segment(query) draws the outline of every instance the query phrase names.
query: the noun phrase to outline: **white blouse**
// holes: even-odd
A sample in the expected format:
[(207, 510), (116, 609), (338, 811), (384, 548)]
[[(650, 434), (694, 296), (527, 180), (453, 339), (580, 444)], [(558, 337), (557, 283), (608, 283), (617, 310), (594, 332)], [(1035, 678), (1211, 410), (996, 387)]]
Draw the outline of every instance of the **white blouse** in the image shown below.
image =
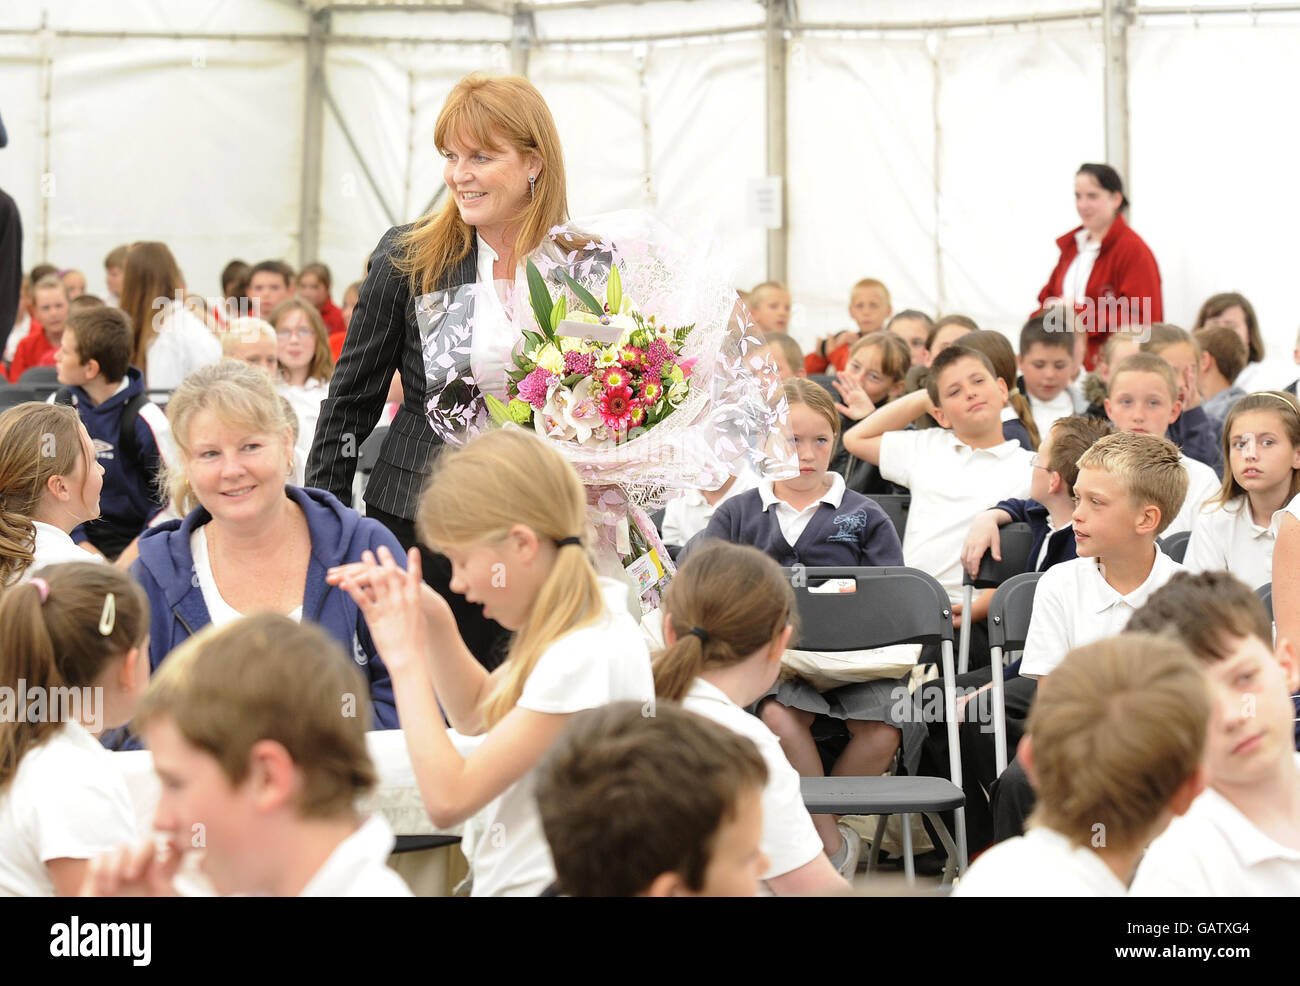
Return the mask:
[(493, 265), (499, 259), (496, 251), (479, 236), (478, 241), (476, 290), (473, 329), (471, 340), (471, 372), (480, 391), (506, 400), (506, 371), (513, 366), (512, 353), (519, 339), (507, 307), (512, 297), (523, 297), (522, 268), (517, 268), (515, 281), (494, 279)]

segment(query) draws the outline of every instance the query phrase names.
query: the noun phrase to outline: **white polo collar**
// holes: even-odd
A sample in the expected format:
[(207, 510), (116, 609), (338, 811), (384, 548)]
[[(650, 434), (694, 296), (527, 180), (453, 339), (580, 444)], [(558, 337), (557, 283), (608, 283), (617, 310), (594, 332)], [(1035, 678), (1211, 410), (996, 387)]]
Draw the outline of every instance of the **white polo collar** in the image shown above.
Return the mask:
[(1122, 602), (1135, 610), (1140, 608), (1158, 585), (1163, 585), (1173, 573), (1167, 571), (1171, 566), (1180, 567), (1155, 544), (1156, 556), (1148, 576), (1141, 585), (1126, 595), (1122, 595), (1106, 581), (1100, 570), (1097, 558), (1090, 558), (1088, 568), (1090, 578), (1094, 580), (1092, 601), (1090, 607), (1095, 614), (1101, 614)]
[[(837, 472), (829, 471), (828, 474), (831, 478), (831, 484), (829, 488), (819, 499), (818, 503), (826, 503), (837, 509), (840, 507), (846, 488), (843, 477)], [(793, 510), (789, 505), (775, 495), (773, 488), (773, 481), (765, 478), (757, 486), (765, 513), (773, 504), (779, 504)]]
[[(1218, 828), (1224, 833), (1229, 850), (1235, 854), (1243, 867), (1250, 867), (1275, 859), (1279, 859), (1300, 862), (1300, 852), (1278, 843), (1257, 827), (1228, 799), (1211, 787), (1207, 787), (1198, 798), (1195, 807), (1196, 813), (1202, 813)], [(1300, 767), (1300, 753), (1296, 753), (1296, 762)]]

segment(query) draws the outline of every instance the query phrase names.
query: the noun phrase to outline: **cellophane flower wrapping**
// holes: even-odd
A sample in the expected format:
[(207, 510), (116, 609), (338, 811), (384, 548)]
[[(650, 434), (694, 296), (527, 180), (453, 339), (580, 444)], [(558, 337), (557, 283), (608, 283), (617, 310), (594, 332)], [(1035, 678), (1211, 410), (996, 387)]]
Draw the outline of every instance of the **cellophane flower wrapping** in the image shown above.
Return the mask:
[[(603, 300), (612, 263), (618, 266), (623, 293), (642, 315), (668, 327), (692, 326), (680, 349), (681, 361), (694, 360), (687, 393), (675, 410), (654, 425), (584, 444), (573, 437), (547, 437), (543, 427), (529, 423), (568, 459), (588, 490), (593, 523), (624, 561), (642, 545), (655, 549), (668, 577), (673, 568), (646, 514), (689, 489), (714, 489), (747, 466), (757, 474), (779, 479), (798, 474), (788, 411), (774, 367), (759, 362), (755, 351), (763, 345), (737, 296), (726, 260), (681, 238), (646, 213), (626, 211), (573, 221), (554, 228), (530, 259), (543, 276), (553, 299), (566, 295), (570, 312), (583, 309), (563, 274)], [(422, 296), (416, 304), (429, 390), (428, 410), (431, 426), (442, 441), (455, 446), (492, 425), (470, 363), (476, 311), (482, 311), (492, 285), (467, 285)], [(518, 354), (527, 346), (522, 333), (541, 331), (521, 278), (512, 297), (503, 299)]]

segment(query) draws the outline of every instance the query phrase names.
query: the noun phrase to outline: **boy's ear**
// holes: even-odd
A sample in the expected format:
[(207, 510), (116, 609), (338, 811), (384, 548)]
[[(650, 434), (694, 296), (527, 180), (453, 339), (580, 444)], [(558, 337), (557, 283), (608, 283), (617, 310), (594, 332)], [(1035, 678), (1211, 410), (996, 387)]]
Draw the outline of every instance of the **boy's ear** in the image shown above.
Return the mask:
[(1169, 424), (1171, 425), (1178, 420), (1179, 417), (1183, 408), (1182, 401), (1177, 399), (1173, 402), (1172, 411), (1172, 415)]
[(1214, 362), (1212, 354), (1207, 350), (1203, 350), (1200, 356), (1199, 367), (1199, 371), (1202, 376), (1209, 372), (1212, 367), (1217, 368)]
[(1057, 495), (1055, 494), (1066, 492), (1066, 485), (1063, 478), (1059, 472), (1048, 470), (1048, 491), (1049, 495)]
[(1207, 785), (1207, 766), (1202, 762), (1197, 765), (1195, 770), (1175, 791), (1170, 800), (1168, 807), (1172, 814), (1176, 816), (1184, 815), (1188, 811), (1195, 800), (1204, 790)]
[(947, 416), (940, 407), (936, 407), (929, 412), (932, 418), (937, 422), (940, 427), (947, 429), (951, 429), (951, 423)]
[(1140, 515), (1135, 528), (1136, 533), (1142, 535), (1155, 531), (1159, 526), (1162, 520), (1160, 508), (1154, 504), (1146, 504), (1141, 509)]
[(101, 370), (97, 360), (89, 359), (82, 364), (88, 374), (93, 378), (101, 375)]
[(292, 757), (284, 746), (275, 740), (265, 739), (254, 743), (249, 752), (249, 767), (243, 784), (252, 786), (251, 792), (256, 806), (265, 811), (276, 809), (292, 800), (300, 786), (298, 771)]
[(1291, 642), (1285, 638), (1278, 638), (1273, 654), (1281, 667), (1287, 686), (1288, 694), (1294, 694), (1300, 690), (1300, 661)]
[(1103, 399), (1103, 407), (1105, 411), (1107, 419), (1113, 423), (1113, 418), (1111, 412), (1111, 402), (1109, 396), (1108, 396)]
[(1004, 404), (1009, 400), (1009, 389), (1006, 382), (1000, 377), (995, 377), (995, 381), (1001, 394)]
[(651, 883), (639, 896), (648, 897), (670, 897), (693, 896), (689, 891), (683, 878), (677, 873), (671, 871), (660, 874)]

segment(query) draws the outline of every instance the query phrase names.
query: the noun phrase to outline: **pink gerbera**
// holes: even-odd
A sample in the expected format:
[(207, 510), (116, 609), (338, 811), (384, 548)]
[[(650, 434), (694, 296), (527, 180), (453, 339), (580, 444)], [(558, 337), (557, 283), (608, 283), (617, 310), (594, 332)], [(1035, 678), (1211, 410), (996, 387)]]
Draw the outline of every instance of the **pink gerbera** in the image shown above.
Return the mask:
[(600, 375), (599, 382), (602, 388), (609, 390), (627, 387), (631, 378), (629, 373), (621, 367), (615, 366), (607, 369)]
[(545, 406), (551, 381), (556, 379), (555, 375), (543, 368), (538, 367), (521, 380), (518, 386), (518, 396), (536, 409), (540, 409)]
[(650, 380), (648, 380), (642, 384), (639, 397), (646, 404), (652, 405), (658, 402), (663, 394), (663, 388), (661, 384)]
[(625, 429), (628, 425), (634, 411), (639, 405), (635, 402), (631, 389), (625, 385), (606, 389), (600, 400), (600, 411), (603, 421), (609, 428), (617, 430)]
[(645, 366), (646, 356), (645, 350), (632, 346), (621, 347), (619, 354), (620, 363), (626, 368), (634, 370)]

